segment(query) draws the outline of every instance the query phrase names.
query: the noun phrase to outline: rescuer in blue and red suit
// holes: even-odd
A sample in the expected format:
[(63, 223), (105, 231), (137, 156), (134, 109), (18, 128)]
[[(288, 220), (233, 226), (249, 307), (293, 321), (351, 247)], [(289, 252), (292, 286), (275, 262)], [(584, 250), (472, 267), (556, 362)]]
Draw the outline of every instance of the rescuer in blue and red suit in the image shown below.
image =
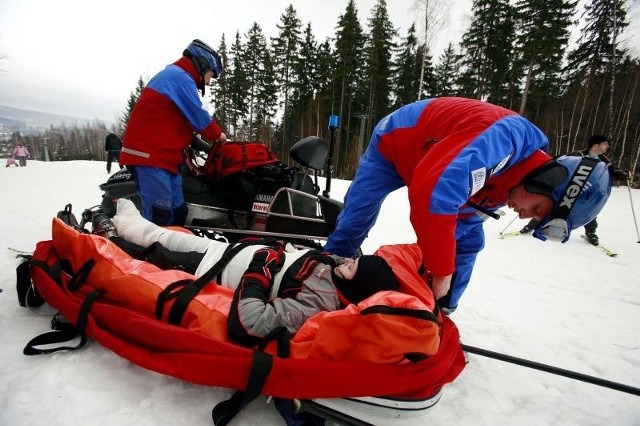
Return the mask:
[(188, 213), (182, 190), (182, 180), (179, 170), (183, 162), (183, 151), (190, 143), (195, 133), (199, 133), (203, 139), (211, 142), (227, 140), (219, 125), (204, 108), (198, 90), (203, 95), (212, 78), (218, 78), (224, 68), (218, 53), (197, 38), (186, 47), (181, 58), (158, 73), (148, 82), (132, 111), (124, 134), (120, 162), (134, 173), (142, 206), (142, 216), (159, 225), (183, 225)]
[(545, 152), (549, 140), (535, 125), (513, 111), (478, 100), (451, 97), (422, 100), (402, 107), (381, 120), (375, 128), (367, 150), (362, 156), (354, 179), (345, 197), (345, 206), (338, 219), (336, 229), (328, 240), (324, 250), (342, 256), (353, 256), (375, 223), (382, 203), (387, 195), (400, 187), (407, 186), (410, 205), (410, 219), (423, 255), (424, 278), (445, 313), (453, 312), (469, 282), (477, 254), (484, 246), (483, 221), (490, 216), (497, 218), (496, 210), (506, 205), (518, 213), (520, 218), (536, 218), (541, 220), (533, 235), (545, 241), (548, 237), (566, 242), (572, 230), (592, 220), (602, 208), (610, 192), (609, 176), (605, 165), (586, 159), (565, 156), (553, 158)]

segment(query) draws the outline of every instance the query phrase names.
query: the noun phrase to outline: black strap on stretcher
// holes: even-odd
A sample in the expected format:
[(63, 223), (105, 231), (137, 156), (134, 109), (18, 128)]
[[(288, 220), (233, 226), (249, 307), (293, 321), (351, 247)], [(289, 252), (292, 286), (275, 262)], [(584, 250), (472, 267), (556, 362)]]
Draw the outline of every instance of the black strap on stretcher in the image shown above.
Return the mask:
[[(87, 295), (80, 308), (75, 326), (66, 320), (58, 312), (51, 321), (51, 327), (54, 331), (41, 334), (30, 340), (23, 350), (23, 355), (34, 355), (47, 354), (63, 350), (74, 350), (82, 348), (88, 340), (85, 330), (89, 313), (94, 302), (103, 294), (99, 291), (95, 290)], [(46, 262), (35, 260), (31, 257), (25, 257), (26, 261), (16, 267), (18, 296), (20, 305), (24, 307), (39, 307), (45, 302), (37, 293), (31, 281), (29, 270), (30, 265), (43, 269), (58, 285), (62, 286), (62, 271), (70, 271), (70, 264), (62, 259), (49, 266)], [(90, 259), (82, 265), (76, 273), (72, 273), (67, 287), (68, 291), (75, 291), (83, 285), (95, 264), (94, 260)], [(63, 345), (80, 336), (80, 342), (74, 346)], [(38, 348), (41, 346), (49, 346), (46, 348)]]
[[(72, 324), (60, 319), (62, 315), (56, 314), (51, 322), (53, 331), (41, 334), (29, 341), (23, 350), (23, 355), (34, 355), (47, 354), (63, 350), (76, 350), (81, 348), (86, 344), (88, 340), (85, 329), (92, 304), (102, 295), (102, 292), (94, 289), (85, 299), (81, 306), (75, 326)], [(40, 349), (38, 346), (67, 343), (79, 336), (81, 341), (75, 346), (70, 346), (62, 345), (54, 347)]]
[(31, 264), (39, 266), (45, 270), (59, 285), (61, 281), (60, 276), (61, 270), (58, 262), (51, 268), (44, 262), (36, 261), (32, 259), (32, 256), (23, 256), (26, 261), (21, 262), (16, 268), (17, 287), (18, 300), (21, 307), (38, 307), (43, 305), (45, 301), (36, 291), (31, 281), (30, 270), (30, 266)]
[(269, 376), (273, 363), (273, 356), (264, 352), (266, 345), (273, 340), (277, 340), (277, 356), (281, 358), (288, 358), (290, 353), (290, 336), (285, 326), (280, 326), (270, 332), (263, 340), (257, 349), (254, 350), (253, 354), (251, 367), (245, 391), (236, 391), (230, 398), (215, 405), (212, 411), (212, 418), (215, 426), (226, 426), (240, 410), (260, 395)]
[(157, 319), (162, 320), (165, 305), (169, 300), (176, 299), (171, 307), (167, 319), (168, 323), (174, 325), (181, 325), (182, 319), (186, 311), (189, 304), (200, 292), (208, 283), (215, 279), (228, 264), (240, 251), (249, 246), (254, 245), (264, 245), (269, 246), (275, 244), (277, 240), (274, 238), (266, 238), (264, 239), (252, 239), (243, 241), (233, 245), (229, 245), (220, 259), (204, 274), (196, 280), (187, 279), (178, 281), (167, 286), (159, 295), (156, 304), (156, 308), (155, 315)]

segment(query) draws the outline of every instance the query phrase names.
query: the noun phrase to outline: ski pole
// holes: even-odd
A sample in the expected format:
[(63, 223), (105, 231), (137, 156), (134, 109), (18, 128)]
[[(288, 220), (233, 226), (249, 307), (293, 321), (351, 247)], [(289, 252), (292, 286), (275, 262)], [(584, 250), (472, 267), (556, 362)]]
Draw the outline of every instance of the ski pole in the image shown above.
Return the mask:
[(461, 344), (462, 349), (466, 352), (475, 354), (518, 365), (550, 373), (612, 389), (638, 396), (640, 396), (640, 388), (638, 388), (615, 382), (556, 367), (520, 358), (467, 345)]
[(501, 237), (503, 234), (515, 220), (515, 219), (519, 217), (517, 214), (505, 227), (500, 233)]
[(627, 180), (627, 185), (630, 201), (633, 219), (634, 220), (635, 228), (638, 239), (637, 243), (640, 243), (640, 233), (638, 230), (638, 226), (635, 213), (634, 207), (631, 190), (630, 185), (631, 187), (631, 182), (629, 178)]

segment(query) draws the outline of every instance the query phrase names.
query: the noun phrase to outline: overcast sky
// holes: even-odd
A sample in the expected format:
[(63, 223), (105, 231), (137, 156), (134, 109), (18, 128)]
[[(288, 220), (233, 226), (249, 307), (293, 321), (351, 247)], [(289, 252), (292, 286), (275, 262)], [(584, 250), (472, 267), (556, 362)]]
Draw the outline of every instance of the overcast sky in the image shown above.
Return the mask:
[[(276, 26), (288, 5), (292, 4), (303, 23), (311, 22), (313, 31), (319, 41), (334, 35), (339, 15), (344, 13), (348, 0), (235, 0), (229, 1), (195, 0), (172, 1), (164, 0), (113, 0), (96, 2), (92, 0), (0, 0), (0, 104), (15, 107), (114, 122), (122, 114), (129, 96), (141, 75), (146, 81), (162, 68), (180, 57), (183, 49), (193, 38), (200, 38), (216, 49), (224, 33), (229, 47), (237, 31), (244, 35), (256, 21), (268, 36), (276, 36)], [(471, 0), (454, 0), (448, 13), (449, 24), (434, 41), (436, 58), (450, 40), (457, 42), (467, 26)], [(414, 0), (389, 0), (387, 4), (391, 21), (403, 35), (416, 18)], [(364, 27), (376, 0), (355, 0), (361, 23)]]

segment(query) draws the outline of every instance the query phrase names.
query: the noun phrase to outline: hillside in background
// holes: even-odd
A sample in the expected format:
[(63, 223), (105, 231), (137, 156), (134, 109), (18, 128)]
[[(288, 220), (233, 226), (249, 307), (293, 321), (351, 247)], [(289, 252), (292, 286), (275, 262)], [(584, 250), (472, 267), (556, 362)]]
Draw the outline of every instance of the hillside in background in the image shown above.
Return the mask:
[[(76, 117), (54, 114), (46, 112), (26, 110), (0, 105), (0, 130), (3, 137), (6, 132), (10, 136), (12, 132), (17, 131), (26, 134), (38, 133), (52, 126), (60, 126), (65, 125), (70, 126), (75, 125), (82, 126), (101, 120), (90, 120)], [(105, 125), (110, 126), (112, 123), (107, 122)]]

